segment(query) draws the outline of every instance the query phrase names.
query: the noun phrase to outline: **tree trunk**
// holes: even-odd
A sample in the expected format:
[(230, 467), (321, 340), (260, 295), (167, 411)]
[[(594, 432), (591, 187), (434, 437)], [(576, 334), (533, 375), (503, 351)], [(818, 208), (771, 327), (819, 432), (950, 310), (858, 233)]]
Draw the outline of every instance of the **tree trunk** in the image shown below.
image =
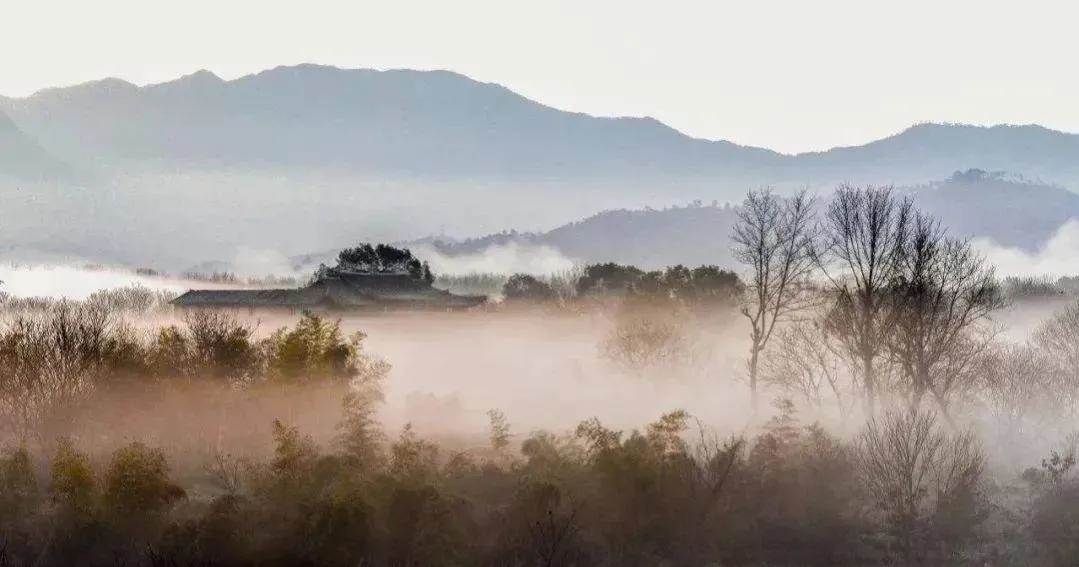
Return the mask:
[(759, 347), (755, 344), (751, 350), (751, 355), (749, 363), (749, 379), (751, 394), (751, 409), (755, 415), (759, 406), (758, 381), (759, 353)]
[(863, 355), (863, 377), (865, 389), (865, 409), (867, 418), (873, 418), (875, 415), (875, 406), (876, 388), (873, 359), (872, 355)]

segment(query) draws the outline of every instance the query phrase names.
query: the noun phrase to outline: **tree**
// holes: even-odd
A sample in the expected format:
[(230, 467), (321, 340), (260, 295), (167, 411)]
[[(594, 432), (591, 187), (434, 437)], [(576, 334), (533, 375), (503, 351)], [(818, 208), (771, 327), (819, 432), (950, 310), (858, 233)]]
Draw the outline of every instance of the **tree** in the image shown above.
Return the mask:
[(185, 491), (170, 480), (168, 465), (163, 450), (148, 447), (140, 442), (134, 442), (115, 450), (105, 474), (102, 498), (107, 511), (118, 524), (127, 526), (137, 532), (150, 530), (177, 501), (186, 497)]
[(836, 407), (843, 418), (847, 416), (855, 398), (851, 390), (849, 360), (841, 354), (834, 338), (828, 333), (820, 320), (815, 318), (786, 326), (778, 332), (762, 366), (762, 379), (804, 399), (808, 403), (819, 410), (824, 406), (824, 399), (830, 395), (834, 400)]
[(531, 275), (518, 273), (513, 275), (503, 284), (502, 293), (506, 300), (512, 300), (535, 301), (539, 302), (546, 301), (556, 298), (556, 294), (549, 284), (538, 279)]
[(917, 406), (925, 395), (931, 395), (938, 404), (945, 419), (950, 421), (947, 406), (950, 393), (973, 383), (972, 367), (989, 342), (990, 333), (976, 334), (978, 324), (1003, 302), (992, 268), (964, 241), (947, 238), (937, 221), (925, 215), (915, 213), (912, 228), (901, 255), (901, 270), (891, 292), (894, 325), (888, 339), (888, 348), (906, 381), (905, 386), (911, 405)]
[(629, 291), (636, 285), (643, 275), (643, 271), (633, 265), (622, 265), (613, 263), (586, 265), (583, 273), (576, 283), (577, 296), (622, 295)]
[(985, 517), (986, 505), (982, 483), (985, 458), (977, 439), (970, 431), (949, 435), (939, 427), (934, 413), (910, 408), (870, 420), (857, 442), (860, 473), (869, 495), (884, 513), (884, 520), (896, 542), (903, 558), (908, 562), (919, 563), (916, 553), (958, 545), (970, 537), (977, 526)]
[[(902, 272), (904, 248), (910, 228), (912, 205), (911, 199), (897, 197), (891, 187), (874, 187), (858, 188), (841, 185), (828, 208), (825, 221), (824, 252), (817, 257), (834, 289), (835, 303), (828, 319), (830, 331), (843, 343), (846, 351), (859, 365), (867, 415), (874, 414), (878, 385), (877, 361), (884, 351), (886, 339), (891, 329), (893, 311), (888, 308), (890, 287)], [(828, 268), (834, 268), (836, 273), (830, 273)]]
[(758, 407), (758, 379), (760, 358), (778, 324), (807, 306), (807, 297), (804, 291), (805, 280), (814, 268), (814, 252), (813, 201), (804, 191), (790, 198), (779, 198), (770, 189), (750, 190), (737, 214), (738, 218), (732, 237), (735, 257), (749, 268), (746, 299), (741, 312), (749, 320), (751, 328), (750, 336), (751, 342), (748, 369), (753, 409)]
[(373, 246), (369, 243), (363, 243), (355, 247), (345, 249), (339, 252), (338, 257), (337, 268), (365, 272), (406, 272), (416, 279), (425, 278), (430, 274), (430, 270), (406, 248), (399, 248), (384, 244), (378, 244)]
[(1032, 344), (1048, 357), (1056, 377), (1052, 393), (1055, 399), (1060, 402), (1065, 418), (1073, 418), (1079, 405), (1079, 301), (1072, 304), (1039, 326), (1032, 336)]

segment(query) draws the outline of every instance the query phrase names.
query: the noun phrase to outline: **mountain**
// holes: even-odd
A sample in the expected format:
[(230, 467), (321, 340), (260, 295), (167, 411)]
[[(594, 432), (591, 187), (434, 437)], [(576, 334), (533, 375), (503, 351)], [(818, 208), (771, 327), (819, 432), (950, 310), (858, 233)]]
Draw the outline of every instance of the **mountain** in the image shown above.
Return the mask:
[[(918, 124), (896, 135), (860, 146), (837, 148), (824, 152), (802, 154), (795, 157), (801, 170), (811, 177), (814, 171), (844, 172), (852, 178), (879, 177), (878, 183), (904, 183), (914, 179), (939, 179), (953, 171), (975, 168), (988, 171), (1005, 171), (1019, 173), (1028, 178), (1074, 183), (1079, 180), (1079, 135), (1060, 132), (1035, 125), (1001, 125), (986, 127), (958, 124)], [(1078, 183), (1072, 187), (1079, 190)]]
[(574, 260), (587, 263), (612, 262), (655, 268), (676, 264), (695, 265), (707, 264), (732, 265), (729, 237), (736, 218), (734, 209), (728, 205), (696, 205), (658, 209), (630, 210), (622, 209), (605, 211), (579, 221), (563, 225), (547, 232), (533, 233), (504, 232), (467, 240), (449, 241), (433, 238), (407, 243), (413, 245), (426, 245), (447, 256), (482, 253), (493, 246), (503, 246), (513, 243), (524, 246), (547, 246)]
[(6, 176), (22, 180), (35, 180), (50, 179), (66, 175), (68, 171), (65, 165), (51, 156), (34, 140), (26, 134), (4, 113), (0, 112), (0, 176)]
[(27, 98), (8, 101), (8, 111), (49, 147), (77, 157), (81, 161), (166, 162), (200, 166), (255, 167), (317, 167), (386, 174), (458, 175), (517, 175), (550, 176), (642, 171), (671, 172), (715, 169), (729, 163), (740, 168), (772, 165), (780, 157), (773, 152), (690, 138), (650, 118), (602, 118), (556, 110), (524, 98), (501, 86), (477, 82), (452, 72), (347, 70), (311, 65), (278, 68), (227, 82), (204, 70), (167, 83), (140, 87), (115, 79), (44, 91)]
[[(1036, 246), (1059, 219), (1072, 214), (1069, 190), (1079, 191), (1079, 136), (1032, 126), (919, 125), (867, 145), (796, 155), (690, 137), (650, 118), (605, 118), (553, 109), (499, 86), (445, 71), (381, 71), (304, 65), (278, 68), (227, 81), (204, 70), (166, 83), (138, 86), (115, 78), (44, 90), (24, 98), (0, 98), (0, 168), (0, 256), (26, 261), (38, 254), (176, 270), (207, 260), (279, 259), (359, 240), (406, 241), (424, 234), (476, 235), (511, 227), (534, 233), (583, 258), (653, 264), (675, 254), (691, 264), (727, 255), (721, 203), (739, 202), (747, 188), (773, 184), (781, 191), (804, 186), (823, 193), (841, 182), (922, 186), (927, 204), (952, 215), (986, 205), (985, 217), (955, 221), (956, 225), (988, 223), (997, 200), (1014, 203), (1008, 211), (1030, 210), (1030, 226), (968, 226), (968, 232), (982, 232), (1025, 247)], [(988, 205), (960, 190), (959, 180), (935, 189), (927, 184), (971, 168), (1016, 172), (1037, 188), (978, 182), (978, 190), (996, 195)], [(665, 211), (663, 207), (699, 200), (721, 204), (695, 211)], [(1041, 195), (1053, 206), (1023, 202), (1027, 195)], [(572, 224), (595, 211), (616, 211)]]
[(1013, 171), (1032, 177), (1067, 183), (1079, 182), (1079, 136), (1035, 126), (979, 126), (923, 124), (866, 145), (788, 156), (770, 150), (689, 137), (651, 118), (605, 118), (558, 110), (528, 99), (496, 84), (482, 83), (448, 71), (342, 69), (311, 64), (272, 69), (226, 82), (205, 70), (165, 83), (141, 87), (113, 78), (65, 88), (48, 89), (22, 99), (0, 99), (0, 108), (53, 153), (85, 166), (127, 168), (133, 165), (261, 170), (327, 169), (381, 177), (418, 176), (461, 178), (605, 179), (612, 182), (647, 179), (704, 179), (703, 184), (830, 183), (841, 181), (889, 183), (920, 183), (970, 168)]
[[(450, 256), (481, 253), (491, 247), (511, 244), (550, 247), (575, 260), (588, 263), (611, 261), (655, 268), (676, 264), (694, 265), (713, 264), (729, 267), (734, 265), (728, 237), (736, 220), (735, 210), (729, 205), (695, 203), (685, 207), (637, 210), (611, 210), (544, 232), (504, 232), (467, 240), (451, 241), (430, 238), (411, 243), (431, 247), (442, 254)], [(918, 208), (939, 218), (951, 235), (964, 238), (989, 238), (999, 245), (1031, 252), (1037, 251), (1067, 220), (1079, 218), (1079, 195), (1060, 187), (1029, 181), (1017, 176), (976, 170), (955, 173), (945, 180), (921, 186), (899, 189), (913, 197)]]
[(1000, 245), (1032, 252), (1038, 250), (1067, 220), (1079, 218), (1079, 195), (1060, 186), (1031, 181), (1019, 176), (974, 169), (956, 173), (946, 180), (911, 189), (919, 208), (941, 219), (952, 234), (963, 237), (987, 237)]

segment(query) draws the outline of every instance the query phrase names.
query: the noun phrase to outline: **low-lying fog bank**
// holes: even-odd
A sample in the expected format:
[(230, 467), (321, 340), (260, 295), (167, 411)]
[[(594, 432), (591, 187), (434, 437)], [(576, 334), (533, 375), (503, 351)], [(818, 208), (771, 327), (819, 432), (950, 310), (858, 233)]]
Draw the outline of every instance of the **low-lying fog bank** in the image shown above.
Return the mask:
[(80, 267), (67, 265), (52, 265), (0, 264), (0, 290), (15, 297), (67, 298), (77, 300), (85, 299), (95, 292), (123, 287), (140, 286), (148, 289), (179, 293), (189, 288), (191, 282), (168, 279), (121, 269)]

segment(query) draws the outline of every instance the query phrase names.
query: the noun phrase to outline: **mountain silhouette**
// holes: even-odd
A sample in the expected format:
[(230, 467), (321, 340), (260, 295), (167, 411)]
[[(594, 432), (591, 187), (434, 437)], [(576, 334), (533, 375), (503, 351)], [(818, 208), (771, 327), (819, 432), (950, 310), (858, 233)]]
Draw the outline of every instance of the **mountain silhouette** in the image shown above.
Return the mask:
[(272, 69), (226, 82), (205, 70), (169, 82), (141, 87), (113, 78), (65, 88), (47, 89), (21, 99), (0, 99), (0, 106), (26, 131), (57, 156), (82, 164), (127, 166), (139, 164), (209, 168), (269, 169), (314, 168), (377, 176), (491, 177), (640, 179), (640, 177), (718, 179), (740, 183), (824, 183), (842, 181), (893, 183), (924, 182), (970, 168), (1011, 171), (1062, 183), (1079, 180), (1079, 136), (1036, 126), (978, 126), (922, 123), (890, 137), (863, 145), (794, 155), (719, 141), (692, 138), (651, 118), (606, 118), (558, 110), (528, 99), (500, 85), (479, 82), (454, 72), (438, 71), (343, 69), (312, 64)]
[[(727, 204), (695, 204), (689, 206), (635, 210), (608, 210), (545, 232), (524, 232), (508, 231), (470, 239), (451, 241), (429, 238), (414, 242), (428, 245), (446, 255), (477, 254), (490, 247), (511, 244), (550, 247), (575, 260), (591, 263), (612, 261), (656, 269), (675, 264), (693, 265), (714, 264), (730, 267), (735, 265), (728, 237), (737, 221), (736, 210)], [(1079, 195), (1060, 187), (1029, 181), (1013, 175), (975, 170), (955, 173), (947, 179), (922, 186), (896, 189), (912, 196), (918, 208), (940, 219), (951, 235), (962, 238), (989, 238), (999, 245), (1035, 252), (1067, 221), (1079, 218)], [(825, 205), (829, 194), (818, 197), (818, 205)]]

